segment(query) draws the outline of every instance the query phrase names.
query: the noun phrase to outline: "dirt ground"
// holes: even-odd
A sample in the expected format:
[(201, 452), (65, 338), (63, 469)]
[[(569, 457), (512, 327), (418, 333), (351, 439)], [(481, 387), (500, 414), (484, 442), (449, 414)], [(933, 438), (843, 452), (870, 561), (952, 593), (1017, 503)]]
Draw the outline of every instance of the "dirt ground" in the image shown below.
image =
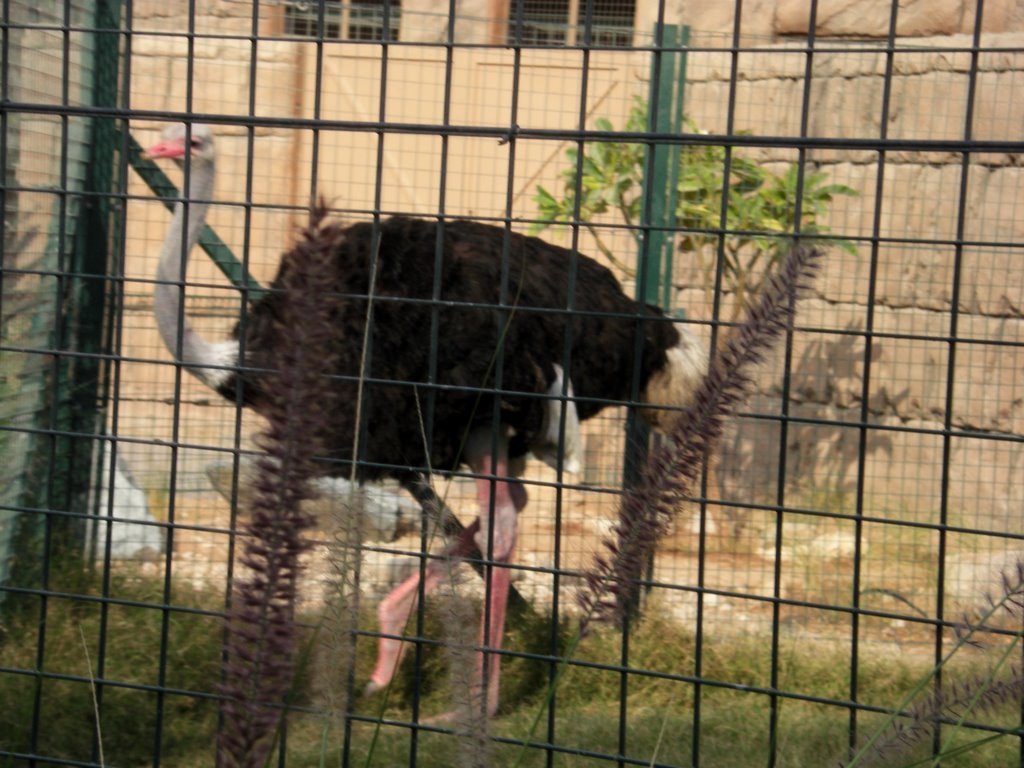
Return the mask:
[[(695, 503), (681, 510), (673, 531), (662, 543), (653, 562), (653, 586), (643, 598), (681, 622), (696, 627), (699, 617), (703, 632), (723, 636), (737, 634), (769, 634), (777, 621), (784, 637), (813, 637), (848, 644), (852, 628), (854, 560), (842, 535), (813, 526), (787, 528), (790, 544), (777, 548), (773, 526), (753, 522), (736, 534), (719, 508), (708, 506), (702, 530), (700, 508)], [(515, 559), (514, 588), (541, 613), (552, 610), (557, 570), (560, 613), (575, 613), (582, 572), (591, 565), (614, 524), (618, 495), (606, 487), (557, 486), (554, 471), (532, 461), (525, 478), (530, 500), (520, 517), (520, 538)], [(212, 491), (179, 493), (175, 505), (172, 551), (174, 578), (221, 590), (227, 584), (230, 511), (227, 501)], [(365, 542), (360, 564), (360, 591), (367, 600), (377, 600), (418, 565), (421, 542), (419, 532), (388, 542)], [(862, 592), (856, 604), (866, 609), (904, 615), (913, 614), (906, 603), (919, 599), (926, 608), (933, 585), (927, 584), (927, 562), (905, 572), (903, 588), (889, 592), (865, 590), (863, 584), (870, 584), (870, 548), (862, 550)], [(934, 629), (906, 619), (862, 617), (858, 623), (861, 641), (929, 653), (934, 646)], [(318, 543), (307, 557), (303, 598), (307, 607), (316, 610), (330, 586), (332, 569), (328, 558), (331, 521), (324, 520), (312, 536)], [(476, 513), (475, 493), (470, 480), (440, 482), (437, 489), (463, 521), (468, 523)], [(482, 597), (482, 582), (466, 565), (458, 565), (453, 582), (460, 593)], [(163, 557), (141, 565), (142, 569), (163, 573)], [(438, 538), (431, 550), (439, 552), (442, 541)], [(773, 597), (792, 602), (779, 606)], [(556, 556), (555, 535), (561, 536)]]

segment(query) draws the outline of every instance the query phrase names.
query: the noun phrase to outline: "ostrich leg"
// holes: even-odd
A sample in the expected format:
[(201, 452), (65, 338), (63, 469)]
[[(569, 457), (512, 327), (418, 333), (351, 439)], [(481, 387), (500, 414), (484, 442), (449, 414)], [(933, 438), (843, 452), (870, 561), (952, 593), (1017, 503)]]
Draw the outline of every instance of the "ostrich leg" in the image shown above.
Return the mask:
[[(402, 480), (402, 485), (406, 490), (437, 524), (448, 539), (455, 539), (462, 535), (466, 528), (435, 492), (426, 474)], [(528, 615), (533, 612), (533, 606), (517, 590), (514, 585), (510, 585), (509, 592), (508, 607), (514, 615), (521, 614)], [(482, 563), (483, 556), (474, 543), (469, 550), (458, 555), (465, 558), (481, 578), (486, 578), (485, 567)], [(477, 532), (475, 528), (470, 537)], [(450, 557), (452, 553), (445, 553)]]
[[(420, 573), (415, 573), (390, 592), (378, 605), (379, 630), (383, 635), (379, 640), (378, 655), (375, 668), (366, 687), (365, 694), (372, 694), (387, 687), (400, 663), (405, 651), (406, 644), (396, 636), (403, 635), (409, 618), (416, 607), (420, 582)], [(443, 552), (440, 560), (429, 560), (424, 570), (423, 590), (426, 596), (441, 583), (452, 560), (463, 557), (475, 549), (474, 536), (479, 530), (481, 523), (477, 520), (461, 532), (458, 536)]]
[[(497, 709), (499, 698), (500, 656), (497, 652), (501, 647), (510, 583), (510, 573), (507, 567), (514, 549), (517, 531), (517, 513), (526, 503), (526, 493), (521, 484), (508, 478), (507, 437), (498, 437), (496, 455), (491, 453), (493, 436), (490, 430), (480, 429), (471, 434), (466, 446), (466, 461), (477, 475), (476, 486), (481, 515), (452, 542), (444, 553), (447, 558), (465, 557), (475, 549), (490, 554), (486, 568), (486, 581), (489, 592), (484, 620), (481, 624), (480, 647), (473, 693), (478, 696), (484, 687), (484, 669), (486, 665), (487, 713), (491, 716)], [(420, 586), (420, 574), (416, 572), (381, 601), (378, 610), (380, 632), (389, 636), (380, 638), (377, 663), (366, 690), (368, 694), (379, 691), (389, 683), (404, 653), (405, 643), (399, 639), (416, 604)], [(423, 586), (425, 596), (440, 584), (449, 564), (444, 559), (430, 561), (425, 568)]]

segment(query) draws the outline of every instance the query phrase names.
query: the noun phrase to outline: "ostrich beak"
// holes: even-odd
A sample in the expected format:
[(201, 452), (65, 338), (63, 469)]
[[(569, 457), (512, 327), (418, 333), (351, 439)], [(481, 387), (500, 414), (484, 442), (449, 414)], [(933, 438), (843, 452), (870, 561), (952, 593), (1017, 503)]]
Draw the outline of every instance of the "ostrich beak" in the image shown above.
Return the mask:
[(186, 153), (185, 139), (181, 137), (160, 142), (142, 153), (142, 159), (171, 158), (182, 158)]

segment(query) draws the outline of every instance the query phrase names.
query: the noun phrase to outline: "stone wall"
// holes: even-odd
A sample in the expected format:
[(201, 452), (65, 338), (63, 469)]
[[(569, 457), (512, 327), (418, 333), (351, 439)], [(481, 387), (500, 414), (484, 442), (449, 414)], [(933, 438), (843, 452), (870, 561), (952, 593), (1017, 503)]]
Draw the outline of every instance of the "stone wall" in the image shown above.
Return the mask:
[[(837, 197), (828, 217), (832, 233), (855, 242), (856, 256), (832, 248), (812, 297), (801, 305), (800, 323), (815, 330), (796, 337), (791, 365), (789, 414), (798, 418), (783, 439), (777, 421), (747, 418), (734, 432), (720, 468), (721, 498), (775, 500), (779, 455), (785, 453), (792, 504), (827, 495), (835, 505), (851, 512), (860, 486), (865, 514), (910, 516), (917, 521), (938, 522), (944, 492), (950, 520), (960, 525), (1020, 533), (1024, 493), (1020, 472), (1024, 459), (1024, 273), (1018, 247), (1024, 240), (1024, 219), (1016, 211), (1024, 176), (1019, 165), (1024, 34), (987, 34), (984, 45), (996, 50), (979, 55), (971, 124), (967, 111), (971, 59), (968, 35), (921, 38), (900, 46), (893, 58), (887, 121), (881, 123), (886, 85), (883, 54), (869, 45), (835, 46), (813, 58), (811, 86), (804, 89), (805, 57), (786, 55), (787, 43), (739, 56), (734, 127), (759, 135), (798, 135), (805, 98), (808, 136), (844, 140), (890, 138), (923, 144), (881, 154), (874, 149), (836, 147), (806, 152), (811, 168), (858, 191), (857, 197)], [(729, 82), (729, 54), (693, 53), (688, 73), (688, 112), (703, 129), (724, 133)], [(750, 410), (771, 416), (781, 413), (782, 359), (778, 357), (766, 371)], [(683, 303), (705, 318), (702, 273), (685, 263), (677, 276)], [(968, 138), (1009, 143), (1012, 151), (968, 154), (928, 149), (928, 143)], [(767, 166), (781, 170), (796, 157), (791, 150), (760, 151)], [(941, 432), (948, 426), (954, 432), (946, 447)], [(861, 447), (859, 422), (870, 426)]]
[[(816, 37), (844, 39), (887, 38), (893, 0), (818, 0), (814, 28)], [(975, 27), (977, 3), (972, 0), (901, 0), (897, 16), (896, 35), (901, 39), (972, 33)], [(791, 36), (806, 37), (811, 27), (810, 3), (805, 0), (753, 0), (744, 3), (740, 29), (741, 38), (747, 43)], [(669, 23), (690, 25), (697, 43), (734, 34), (735, 4), (718, 0), (666, 0), (664, 18)], [(490, 18), (506, 14), (509, 0), (456, 0), (457, 21), (453, 39), (459, 43), (483, 44), (498, 42), (505, 31), (503, 24), (490, 24)], [(403, 21), (401, 40), (412, 42), (443, 42), (448, 32), (448, 0), (406, 0), (402, 3)], [(244, 0), (199, 0), (195, 3), (197, 31), (247, 34), (252, 28), (252, 7)], [(988, 0), (984, 5), (982, 29), (983, 33), (1024, 32), (1024, 2), (1020, 0)], [(152, 0), (138, 0), (133, 3), (133, 18), (140, 24), (180, 31), (186, 12), (176, 4)], [(636, 0), (635, 29), (646, 38), (659, 16), (658, 1)], [(260, 19), (264, 35), (283, 19), (283, 4), (261, 3)]]
[[(887, 38), (894, 0), (818, 0), (813, 33), (820, 38)], [(898, 3), (896, 34), (901, 39), (973, 32), (976, 20), (976, 3), (971, 0), (904, 0)], [(805, 0), (755, 0), (743, 4), (740, 34), (743, 41), (790, 36), (806, 37), (811, 30), (811, 4)], [(669, 0), (664, 17), (674, 23), (689, 24), (695, 32), (698, 42), (720, 35), (732, 35), (735, 27), (735, 4), (714, 0)], [(985, 3), (981, 29), (987, 33), (1024, 31), (1024, 4), (1017, 0), (997, 0)], [(651, 29), (657, 17), (657, 3), (638, 2), (637, 27), (641, 31)]]
[[(884, 154), (864, 145), (816, 149), (805, 154), (811, 166), (859, 193), (836, 199), (827, 219), (833, 232), (856, 243), (856, 256), (832, 250), (812, 296), (803, 303), (789, 370), (789, 427), (781, 432), (783, 358), (775, 355), (748, 407), (721, 459), (718, 494), (725, 502), (774, 501), (779, 457), (786, 456), (787, 500), (798, 505), (827, 497), (829, 508), (852, 512), (859, 496), (868, 516), (938, 523), (944, 499), (951, 523), (1020, 534), (1024, 496), (1024, 269), (1015, 246), (1024, 241), (1024, 217), (1017, 213), (1022, 174), (1019, 145), (1024, 117), (1024, 33), (985, 34), (975, 81), (971, 139), (1019, 143), (1014, 150), (964, 155), (926, 143), (965, 137), (972, 60), (970, 3), (941, 3), (942, 13), (922, 13), (923, 2), (902, 6), (900, 34), (887, 91), (885, 47), (867, 42), (824, 41), (812, 60), (810, 88), (804, 86), (807, 56), (800, 42), (781, 40), (738, 54), (733, 129), (771, 136), (799, 136), (804, 109), (808, 136), (846, 140), (890, 138), (910, 142)], [(198, 3), (193, 69), (187, 68), (187, 40), (148, 33), (182, 29), (171, 4), (135, 2), (136, 35), (132, 39), (132, 107), (246, 116), (251, 108), (262, 117), (312, 116), (314, 46), (290, 41), (259, 41), (255, 62), (249, 40), (201, 36), (250, 33), (249, 5), (224, 1)], [(237, 202), (251, 171), (256, 208), (222, 207), (213, 222), (265, 280), (294, 229), (311, 191), (311, 132), (258, 129), (251, 158), (244, 128), (225, 126), (217, 132), (222, 155), (220, 198)], [(452, 140), (447, 211), (454, 214), (502, 215), (509, 148), (489, 138)], [(580, 54), (568, 50), (561, 64), (523, 56), (530, 73), (521, 86), (522, 126), (551, 128), (575, 127)], [(395, 48), (390, 71), (387, 118), (405, 122), (440, 122), (433, 71), (444, 63), (443, 50)], [(439, 144), (389, 136), (385, 198), (404, 209), (437, 205)], [(686, 111), (705, 131), (727, 131), (732, 52), (711, 48), (688, 55)], [(604, 116), (622, 126), (633, 95), (644, 92), (648, 61), (644, 54), (594, 54), (588, 119)], [(454, 90), (455, 123), (495, 124), (505, 119), (510, 53), (491, 50)], [(349, 209), (372, 202), (372, 180), (355, 184), (372, 161), (374, 149), (340, 132), (323, 137), (318, 181)], [(327, 46), (322, 108), (337, 119), (374, 119), (353, 111), (354, 95), (379, 72), (372, 46)], [(532, 215), (531, 191), (538, 184), (555, 185), (568, 143), (518, 142), (515, 215)], [(129, 278), (149, 279), (151, 264), (130, 254), (152, 252), (167, 219), (138, 184), (129, 208)], [(824, 35), (879, 35), (878, 26), (853, 30), (854, 22), (889, 18), (872, 4), (821, 2), (817, 33)], [(802, 3), (745, 3), (744, 34), (799, 34)], [(709, 319), (701, 270), (680, 256), (676, 277), (680, 304), (694, 320)], [(731, 4), (689, 2), (677, 17), (723, 32)], [(160, 357), (142, 302), (126, 352), (130, 357)], [(124, 389), (141, 402), (156, 382), (173, 392), (173, 373), (140, 371), (137, 381), (126, 375)], [(1017, 3), (986, 3), (985, 29), (1020, 27)], [(184, 425), (195, 430), (193, 443), (232, 442), (231, 433), (213, 436), (209, 408)], [(796, 151), (750, 151), (778, 172), (796, 159)], [(202, 284), (222, 281), (204, 259), (197, 259), (191, 276)], [(268, 7), (260, 30), (267, 35), (280, 30), (280, 7)], [(155, 124), (138, 122), (139, 138), (153, 138)], [(138, 429), (153, 415), (148, 404), (137, 409)], [(456, 57), (457, 74), (471, 53), (461, 49)], [(890, 98), (883, 126), (883, 98)], [(203, 394), (186, 389), (197, 403)]]

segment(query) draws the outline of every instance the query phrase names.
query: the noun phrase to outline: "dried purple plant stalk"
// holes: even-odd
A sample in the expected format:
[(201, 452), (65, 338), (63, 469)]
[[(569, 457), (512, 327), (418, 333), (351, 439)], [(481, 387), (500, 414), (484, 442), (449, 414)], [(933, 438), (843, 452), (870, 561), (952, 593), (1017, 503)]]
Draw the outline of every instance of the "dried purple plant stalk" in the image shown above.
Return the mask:
[(790, 326), (797, 296), (811, 284), (819, 263), (820, 251), (796, 246), (788, 252), (775, 273), (769, 277), (754, 303), (747, 308), (745, 319), (720, 346), (709, 367), (708, 374), (689, 406), (682, 411), (666, 440), (652, 451), (636, 486), (623, 495), (619, 508), (619, 518), (612, 530), (612, 537), (604, 542), (605, 555), (596, 555), (594, 565), (584, 576), (584, 585), (577, 597), (583, 613), (580, 630), (585, 635), (591, 621), (619, 621), (637, 582), (633, 574), (640, 573), (648, 554), (667, 531), (682, 501), (689, 496), (701, 470), (704, 457), (721, 436), (725, 420), (734, 413), (752, 383), (751, 367), (761, 362), (773, 343)]
[[(868, 749), (860, 750), (867, 755), (866, 762), (854, 758), (838, 764), (840, 768), (856, 765), (886, 765), (928, 740), (940, 725), (958, 723), (967, 707), (974, 715), (990, 714), (1009, 704), (1019, 705), (1024, 699), (1024, 670), (1016, 665), (1010, 665), (1005, 673), (997, 678), (991, 675), (977, 674), (965, 681), (955, 681), (921, 696), (902, 715), (874, 737)], [(991, 629), (990, 623), (994, 617), (1004, 612), (1016, 620), (1020, 620), (1024, 601), (1024, 561), (1018, 561), (1013, 568), (1000, 574), (1001, 589), (998, 596), (986, 595), (984, 599), (985, 606), (964, 617), (961, 622), (951, 627), (956, 646), (953, 652), (966, 645), (979, 649), (985, 649), (985, 643), (978, 637)]]
[(1000, 573), (1000, 589), (998, 597), (988, 594), (984, 596), (985, 606), (964, 614), (960, 622), (952, 626), (956, 642), (982, 648), (984, 642), (978, 636), (988, 630), (995, 616), (1004, 613), (1018, 623), (1024, 616), (1024, 561), (1017, 560), (1012, 569), (1005, 570)]
[(259, 441), (266, 454), (257, 462), (260, 475), (240, 559), (247, 573), (235, 581), (232, 605), (228, 615), (224, 679), (221, 687), (223, 723), (217, 744), (221, 765), (254, 768), (265, 764), (293, 684), (295, 668), (296, 631), (294, 619), (301, 554), (310, 546), (302, 535), (315, 522), (302, 508), (302, 502), (313, 496), (310, 480), (318, 474), (317, 458), (326, 455), (322, 413), (329, 411), (332, 388), (323, 373), (331, 369), (334, 330), (324, 297), (330, 290), (331, 260), (342, 230), (324, 223), (326, 212), (322, 205), (312, 212), (310, 223), (293, 249), (283, 258), (290, 268), (282, 270), (277, 287), (287, 293), (278, 322), (283, 343), (276, 351), (276, 373), (267, 375), (266, 392), (271, 404), (265, 411), (269, 424)]
[[(1017, 665), (1011, 665), (1005, 675), (996, 681), (980, 674), (964, 682), (956, 682), (933, 692), (909, 709), (903, 721), (893, 721), (883, 739), (871, 746), (868, 761), (857, 765), (892, 765), (894, 761), (928, 740), (941, 724), (952, 725), (962, 720), (964, 711), (969, 707), (972, 714), (981, 715), (993, 713), (1010, 704), (1018, 704), (1024, 697), (1024, 673)], [(839, 763), (839, 768), (855, 764)]]

